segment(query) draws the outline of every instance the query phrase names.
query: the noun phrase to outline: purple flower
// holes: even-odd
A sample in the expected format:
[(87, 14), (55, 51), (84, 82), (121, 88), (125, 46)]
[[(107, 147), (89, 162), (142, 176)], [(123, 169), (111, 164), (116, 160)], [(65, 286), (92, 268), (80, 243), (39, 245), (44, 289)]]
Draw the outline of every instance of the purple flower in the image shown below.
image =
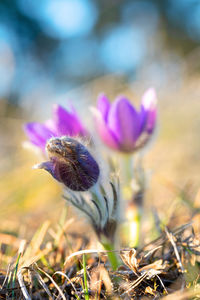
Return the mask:
[(154, 89), (150, 88), (143, 95), (141, 104), (140, 111), (137, 111), (131, 103), (123, 96), (119, 96), (111, 105), (108, 99), (104, 94), (101, 94), (98, 99), (97, 110), (95, 110), (95, 118), (98, 132), (103, 142), (109, 147), (115, 150), (123, 152), (131, 152), (135, 151), (145, 145), (151, 136), (154, 131), (156, 123), (156, 117), (157, 113), (156, 104), (156, 94)]
[(35, 168), (43, 169), (47, 171), (57, 180), (62, 183), (68, 188), (74, 191), (85, 191), (92, 187), (97, 181), (100, 173), (99, 166), (95, 160), (86, 148), (86, 147), (74, 139), (64, 136), (60, 138), (57, 137), (49, 139), (46, 145), (46, 150), (50, 160), (35, 166)]
[(47, 122), (41, 123), (37, 122), (27, 123), (24, 128), (25, 132), (29, 139), (31, 143), (35, 145), (45, 151), (45, 147), (46, 143), (50, 138), (55, 136), (59, 137), (65, 135), (73, 137), (78, 136), (86, 136), (87, 132), (80, 120), (74, 108), (69, 112), (59, 105), (54, 105), (53, 110), (53, 115), (52, 119), (45, 121)]

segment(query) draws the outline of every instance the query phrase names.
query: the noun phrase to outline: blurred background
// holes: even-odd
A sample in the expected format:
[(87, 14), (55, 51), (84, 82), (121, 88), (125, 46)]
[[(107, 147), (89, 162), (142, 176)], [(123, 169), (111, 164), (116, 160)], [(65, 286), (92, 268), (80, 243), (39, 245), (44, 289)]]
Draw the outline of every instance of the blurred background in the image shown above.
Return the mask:
[(159, 126), (157, 140), (146, 155), (145, 163), (150, 175), (149, 192), (147, 198), (147, 207), (156, 206), (162, 217), (167, 212), (163, 208), (169, 209), (169, 203), (173, 203), (179, 192), (185, 189), (194, 197), (200, 185), (200, 141), (199, 137), (200, 125), (200, 0), (100, 0), (22, 0), (10, 1), (0, 0), (0, 155), (1, 159), (0, 170), (0, 215), (2, 222), (1, 231), (17, 231), (21, 224), (30, 224), (29, 228), (21, 232), (22, 236), (33, 230), (46, 218), (58, 217), (64, 206), (61, 196), (60, 188), (49, 175), (39, 171), (32, 171), (31, 166), (38, 162), (38, 156), (22, 148), (22, 142), (26, 140), (22, 128), (23, 122), (44, 120), (50, 117), (52, 103), (60, 103), (66, 107), (71, 101), (77, 109), (81, 109), (82, 116), (90, 116), (88, 105), (95, 105), (97, 94), (103, 91), (112, 99), (118, 94), (125, 94), (135, 103), (139, 103), (140, 98), (147, 87), (154, 86), (157, 90), (159, 102)]

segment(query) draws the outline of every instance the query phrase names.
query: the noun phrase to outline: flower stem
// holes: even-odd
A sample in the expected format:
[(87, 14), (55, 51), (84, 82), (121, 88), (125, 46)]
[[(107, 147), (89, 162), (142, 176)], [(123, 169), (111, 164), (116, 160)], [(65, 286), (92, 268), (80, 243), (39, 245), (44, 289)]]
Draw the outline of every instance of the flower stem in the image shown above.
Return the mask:
[(127, 207), (127, 211), (126, 215), (128, 223), (126, 227), (127, 234), (128, 238), (128, 243), (130, 247), (138, 247), (141, 240), (141, 221), (143, 213), (144, 200), (146, 188), (146, 181), (145, 172), (142, 163), (142, 157), (141, 155), (137, 155), (135, 161), (134, 172), (134, 176), (132, 182), (132, 194), (131, 199)]
[(122, 154), (124, 155), (120, 155), (119, 159), (120, 165), (120, 169), (122, 180), (125, 184), (127, 186), (129, 186), (133, 177), (134, 173), (134, 156), (129, 154)]
[(89, 295), (87, 281), (87, 276), (86, 261), (85, 254), (83, 254), (83, 266), (84, 274), (83, 272), (84, 284), (84, 288), (85, 300), (89, 300)]
[(134, 248), (139, 246), (140, 239), (141, 225), (141, 214), (142, 216), (141, 208), (137, 206), (134, 206), (134, 217), (127, 221), (129, 222), (128, 228), (129, 226), (128, 235), (129, 247), (134, 247)]
[(108, 241), (104, 241), (106, 242), (101, 242), (102, 245), (105, 250), (110, 251), (109, 253), (108, 251), (108, 258), (110, 263), (113, 270), (116, 270), (119, 266), (120, 264), (115, 252), (114, 251), (114, 246)]

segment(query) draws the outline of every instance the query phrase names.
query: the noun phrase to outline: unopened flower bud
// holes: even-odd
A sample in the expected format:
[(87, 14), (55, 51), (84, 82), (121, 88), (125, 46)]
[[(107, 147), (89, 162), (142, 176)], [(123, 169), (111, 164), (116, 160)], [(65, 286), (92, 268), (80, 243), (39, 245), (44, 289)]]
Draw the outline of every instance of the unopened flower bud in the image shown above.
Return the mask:
[(49, 161), (40, 164), (35, 167), (37, 168), (44, 169), (50, 173), (55, 179), (62, 183), (68, 188), (74, 191), (85, 191), (89, 189), (97, 182), (100, 172), (99, 167), (97, 163), (85, 146), (76, 140), (65, 136), (58, 138), (59, 137), (52, 138), (47, 142), (46, 146), (46, 150), (49, 157)]

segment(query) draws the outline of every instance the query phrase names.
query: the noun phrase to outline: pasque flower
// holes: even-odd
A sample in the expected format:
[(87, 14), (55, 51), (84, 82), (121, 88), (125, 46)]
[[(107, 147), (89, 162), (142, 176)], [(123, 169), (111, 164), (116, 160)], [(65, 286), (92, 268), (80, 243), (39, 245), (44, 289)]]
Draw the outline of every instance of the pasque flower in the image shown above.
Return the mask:
[(116, 232), (119, 196), (119, 188), (118, 183), (110, 182), (111, 192), (106, 191), (99, 181), (100, 173), (100, 169), (98, 164), (93, 156), (84, 145), (75, 139), (65, 136), (60, 137), (55, 137), (51, 138), (47, 141), (45, 150), (46, 150), (49, 160), (34, 166), (37, 169), (43, 169), (50, 173), (55, 179), (64, 185), (65, 189), (64, 198), (81, 211), (88, 217), (91, 224), (99, 239), (101, 239), (101, 235), (105, 236), (108, 240), (112, 241)]
[(53, 114), (52, 119), (48, 120), (44, 123), (34, 122), (28, 123), (24, 126), (24, 130), (29, 139), (31, 143), (45, 151), (45, 147), (47, 140), (53, 137), (68, 136), (72, 137), (81, 136), (86, 136), (87, 132), (73, 107), (71, 112), (65, 110), (61, 105), (54, 105), (53, 110)]
[[(99, 181), (100, 170), (98, 164), (91, 154), (83, 144), (72, 138), (64, 136), (59, 138), (55, 137), (49, 139), (46, 145), (46, 151), (50, 159), (33, 167), (37, 169), (43, 169), (50, 173), (55, 179), (63, 184), (66, 189), (64, 197), (67, 200), (74, 206), (87, 215), (95, 232), (101, 240), (101, 234), (110, 240), (113, 240), (117, 225), (117, 215), (119, 195), (117, 184), (110, 182), (111, 188), (111, 196), (108, 196), (105, 190)], [(114, 198), (111, 201), (110, 197)]]
[(96, 123), (97, 130), (103, 142), (109, 147), (115, 150), (123, 152), (131, 152), (135, 151), (145, 145), (152, 135), (154, 131), (156, 123), (156, 117), (157, 113), (156, 104), (156, 94), (154, 89), (150, 87), (144, 94), (142, 98), (140, 110), (138, 112), (131, 103), (123, 96), (119, 96), (111, 105), (108, 99), (104, 94), (101, 94), (98, 99), (97, 110), (94, 111)]
[(90, 153), (83, 144), (74, 139), (64, 136), (62, 138), (54, 137), (48, 140), (46, 146), (46, 151), (49, 157), (49, 161), (43, 162), (35, 166), (35, 168), (43, 169), (47, 171), (57, 180), (65, 185), (65, 187), (74, 191), (85, 191), (91, 188), (97, 182), (100, 172), (99, 167), (96, 161)]

